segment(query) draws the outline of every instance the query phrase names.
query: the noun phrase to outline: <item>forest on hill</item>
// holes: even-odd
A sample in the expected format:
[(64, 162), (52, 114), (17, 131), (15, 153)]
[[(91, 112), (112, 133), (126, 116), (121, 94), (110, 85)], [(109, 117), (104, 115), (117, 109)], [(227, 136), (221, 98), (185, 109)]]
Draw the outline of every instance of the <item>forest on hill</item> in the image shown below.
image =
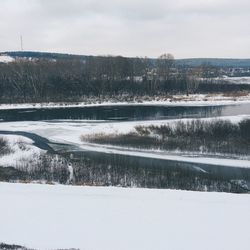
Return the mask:
[(117, 96), (153, 96), (179, 94), (202, 93), (221, 92), (229, 91), (250, 90), (250, 85), (225, 84), (224, 82), (211, 82), (211, 78), (218, 77), (221, 73), (221, 69), (210, 64), (203, 64), (199, 66), (192, 66), (182, 65), (170, 54), (163, 54), (156, 61), (148, 58), (128, 58), (120, 56), (76, 56), (64, 54), (58, 54), (30, 52), (14, 52), (7, 54), (15, 58), (12, 62), (6, 63), (0, 63), (0, 103), (34, 102), (61, 101), (81, 101), (89, 97), (97, 97), (104, 96), (108, 97)]

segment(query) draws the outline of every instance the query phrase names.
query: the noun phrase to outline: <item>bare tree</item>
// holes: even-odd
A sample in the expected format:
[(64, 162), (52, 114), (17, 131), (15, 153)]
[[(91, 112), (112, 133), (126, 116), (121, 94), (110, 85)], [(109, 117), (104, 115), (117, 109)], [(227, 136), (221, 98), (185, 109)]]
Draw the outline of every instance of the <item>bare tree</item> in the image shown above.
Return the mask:
[(184, 68), (186, 67), (182, 68), (181, 72), (179, 72), (179, 74), (181, 77), (181, 79), (184, 84), (186, 91), (186, 93), (187, 97), (190, 93), (194, 93), (198, 88), (201, 80), (200, 80), (202, 76), (202, 70), (200, 67), (194, 68)]
[(173, 68), (175, 63), (174, 56), (172, 54), (168, 53), (167, 54), (163, 54), (158, 58), (157, 63), (157, 70), (158, 78), (161, 80), (167, 81), (170, 77), (171, 68)]

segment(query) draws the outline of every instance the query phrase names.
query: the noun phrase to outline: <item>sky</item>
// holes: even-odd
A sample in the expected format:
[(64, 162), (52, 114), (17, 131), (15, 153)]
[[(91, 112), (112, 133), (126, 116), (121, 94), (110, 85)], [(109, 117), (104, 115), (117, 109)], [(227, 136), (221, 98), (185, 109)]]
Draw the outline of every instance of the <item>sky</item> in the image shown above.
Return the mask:
[(250, 58), (250, 0), (117, 0), (1, 0), (0, 7), (0, 51), (16, 51), (21, 49), (20, 36), (23, 36), (23, 48), (27, 51), (41, 51), (93, 55), (119, 55), (132, 57), (139, 56), (157, 57), (164, 53), (171, 53), (177, 58), (211, 57), (238, 58)]

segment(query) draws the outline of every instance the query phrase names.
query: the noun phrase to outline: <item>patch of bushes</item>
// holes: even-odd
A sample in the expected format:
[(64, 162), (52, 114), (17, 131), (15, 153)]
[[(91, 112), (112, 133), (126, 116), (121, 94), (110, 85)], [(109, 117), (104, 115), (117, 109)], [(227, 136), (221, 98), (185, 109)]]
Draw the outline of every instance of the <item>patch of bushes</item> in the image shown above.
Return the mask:
[[(10, 244), (0, 243), (0, 250), (36, 250), (34, 249), (30, 249), (29, 247), (29, 249), (25, 247), (18, 245)], [(78, 250), (80, 249), (71, 248), (69, 249), (57, 249), (60, 250)]]
[(27, 179), (28, 174), (23, 171), (16, 169), (13, 167), (1, 167), (0, 165), (0, 181), (10, 181), (23, 180)]
[(196, 151), (207, 153), (224, 153), (233, 154), (250, 155), (250, 119), (245, 119), (238, 123), (234, 123), (228, 120), (214, 120), (210, 121), (198, 120), (194, 120), (186, 122), (180, 121), (173, 124), (167, 124), (159, 126), (152, 125), (150, 126), (138, 126), (135, 128), (136, 132), (127, 134), (98, 135), (94, 135), (87, 137), (83, 137), (80, 139), (96, 143), (135, 147), (144, 148), (157, 148), (167, 150)]
[(13, 245), (2, 243), (0, 243), (0, 249), (3, 250), (30, 250), (32, 249), (28, 249), (22, 246), (18, 245)]
[(0, 137), (0, 156), (3, 155), (7, 154), (11, 152), (11, 150), (8, 144), (7, 140), (3, 139), (5, 138)]

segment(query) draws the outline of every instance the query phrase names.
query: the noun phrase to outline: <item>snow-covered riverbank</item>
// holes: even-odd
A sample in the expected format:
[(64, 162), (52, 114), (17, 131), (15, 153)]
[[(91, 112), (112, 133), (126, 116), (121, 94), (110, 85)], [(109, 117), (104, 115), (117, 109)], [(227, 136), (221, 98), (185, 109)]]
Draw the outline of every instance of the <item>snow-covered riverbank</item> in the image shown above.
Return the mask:
[(4, 139), (7, 143), (7, 147), (11, 150), (7, 154), (1, 155), (0, 156), (0, 166), (3, 167), (18, 167), (25, 166), (28, 164), (32, 165), (40, 156), (40, 154), (46, 152), (42, 150), (33, 145), (33, 141), (27, 138), (28, 137), (13, 135), (0, 135), (0, 137)]
[(18, 244), (37, 249), (79, 248), (85, 250), (118, 250), (150, 250), (154, 249), (161, 250), (169, 249), (174, 250), (190, 249), (195, 250), (220, 250), (224, 249), (231, 250), (238, 249), (249, 250), (249, 234), (250, 208), (250, 196), (219, 193), (207, 193), (180, 191), (140, 189), (108, 188), (88, 187), (54, 186), (30, 184), (14, 184), (0, 183), (0, 198), (1, 202), (0, 211), (0, 241), (11, 244)]
[[(237, 96), (237, 94), (234, 96), (228, 96), (220, 94), (208, 94), (210, 95), (202, 94), (195, 94), (187, 96), (185, 95), (175, 95), (171, 96), (150, 98), (151, 97), (143, 98), (136, 98), (133, 100), (127, 101), (119, 100), (119, 98), (109, 98), (101, 100), (94, 98), (87, 99), (86, 101), (80, 102), (65, 102), (55, 103), (51, 102), (47, 103), (35, 103), (13, 104), (0, 104), (0, 110), (9, 109), (18, 109), (41, 108), (51, 108), (74, 107), (89, 107), (96, 106), (119, 105), (152, 105), (183, 106), (195, 106), (228, 105), (235, 104), (244, 102), (249, 104), (250, 100), (250, 94), (246, 94)], [(125, 97), (120, 99), (126, 99)]]

